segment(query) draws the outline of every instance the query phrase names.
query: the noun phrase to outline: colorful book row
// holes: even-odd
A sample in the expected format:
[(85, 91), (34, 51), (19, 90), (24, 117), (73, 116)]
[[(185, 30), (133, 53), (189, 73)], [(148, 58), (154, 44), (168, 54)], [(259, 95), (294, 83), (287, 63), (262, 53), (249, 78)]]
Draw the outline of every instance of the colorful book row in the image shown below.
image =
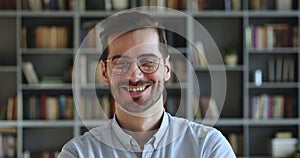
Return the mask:
[(9, 97), (7, 103), (7, 104), (0, 105), (0, 120), (17, 120), (17, 113), (18, 109), (17, 107), (18, 105), (17, 101), (17, 97)]
[(297, 47), (298, 45), (298, 30), (296, 25), (292, 25), (285, 23), (275, 23), (271, 24), (267, 24), (254, 26), (251, 25), (246, 27), (246, 43), (248, 48), (263, 49), (269, 49), (287, 47)]
[(0, 157), (3, 158), (11, 158), (16, 157), (17, 142), (16, 135), (17, 130), (14, 128), (0, 128)]
[(73, 10), (74, 0), (21, 0), (22, 9), (27, 10), (35, 10), (33, 11), (40, 10)]
[(263, 95), (255, 96), (251, 96), (249, 100), (250, 101), (249, 106), (249, 113), (250, 111), (249, 117), (255, 119), (260, 119), (281, 118), (290, 118), (297, 117), (297, 109), (298, 101), (296, 97), (290, 96), (277, 95), (273, 95), (261, 94)]
[(67, 27), (65, 26), (37, 26), (35, 27), (22, 27), (22, 48), (67, 48), (68, 46), (68, 37), (69, 31)]
[(97, 97), (87, 96), (82, 96), (81, 98), (81, 102), (78, 108), (80, 118), (83, 119), (105, 119), (112, 118), (115, 110), (114, 109), (114, 101), (112, 97), (108, 95), (104, 96), (102, 96), (99, 100)]
[(58, 158), (59, 152), (60, 151), (52, 151), (36, 152), (31, 152), (27, 150), (23, 152), (23, 158)]
[(285, 57), (281, 58), (282, 57), (278, 57), (276, 58), (272, 58), (268, 59), (268, 71), (269, 81), (272, 82), (294, 82), (295, 80), (295, 64), (294, 59), (289, 57)]
[(64, 95), (56, 96), (47, 96), (43, 94), (39, 96), (31, 96), (24, 99), (24, 119), (37, 120), (48, 120), (67, 119), (73, 119), (74, 108), (74, 104), (73, 97)]

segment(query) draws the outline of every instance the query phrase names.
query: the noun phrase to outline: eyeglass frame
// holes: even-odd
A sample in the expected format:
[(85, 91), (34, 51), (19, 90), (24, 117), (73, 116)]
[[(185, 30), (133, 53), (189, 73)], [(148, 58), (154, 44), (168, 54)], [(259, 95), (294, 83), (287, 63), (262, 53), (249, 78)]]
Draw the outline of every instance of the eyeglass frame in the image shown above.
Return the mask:
[[(157, 72), (157, 71), (159, 67), (159, 65), (165, 65), (165, 61), (169, 56), (169, 54), (167, 58), (161, 58), (156, 55), (151, 53), (152, 54), (143, 54), (139, 56), (136, 58), (130, 58), (126, 56), (125, 57), (121, 57), (124, 55), (116, 55), (109, 59), (102, 61), (105, 63), (112, 63), (110, 62), (117, 58), (122, 58), (130, 60), (136, 60), (137, 67), (138, 67), (140, 71), (146, 74), (152, 74), (156, 72)], [(139, 62), (138, 62), (140, 58), (144, 57), (145, 56), (153, 56), (158, 58), (157, 67), (154, 71), (149, 73), (150, 72), (145, 72), (145, 71), (141, 69), (141, 65), (139, 65)], [(115, 74), (122, 75), (123, 74), (129, 70), (130, 70), (131, 66), (132, 66), (132, 62), (128, 63), (130, 64), (127, 69), (128, 70), (121, 72), (123, 73), (118, 73), (114, 71), (113, 72), (113, 68), (111, 68), (114, 75)], [(164, 63), (162, 64), (160, 63), (161, 59), (162, 59)]]

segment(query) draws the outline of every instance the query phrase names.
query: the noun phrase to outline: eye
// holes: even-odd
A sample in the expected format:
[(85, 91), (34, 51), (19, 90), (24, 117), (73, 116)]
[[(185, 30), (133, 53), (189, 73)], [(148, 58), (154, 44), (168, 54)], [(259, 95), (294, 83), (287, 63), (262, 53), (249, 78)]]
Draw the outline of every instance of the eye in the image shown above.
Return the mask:
[(118, 69), (119, 68), (125, 68), (129, 66), (130, 66), (130, 62), (129, 61), (125, 59), (119, 59), (121, 58), (117, 59), (114, 59), (113, 62), (113, 67)]
[(139, 59), (139, 65), (142, 66), (152, 66), (157, 64), (159, 60), (158, 58), (153, 56), (148, 56), (150, 57), (143, 57)]

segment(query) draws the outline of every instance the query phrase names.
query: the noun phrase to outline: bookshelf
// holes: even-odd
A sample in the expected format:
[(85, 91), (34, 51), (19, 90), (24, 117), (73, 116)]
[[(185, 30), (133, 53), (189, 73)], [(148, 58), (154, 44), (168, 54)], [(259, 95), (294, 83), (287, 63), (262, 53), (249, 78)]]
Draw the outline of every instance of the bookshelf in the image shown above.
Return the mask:
[[(195, 4), (196, 0), (179, 1), (175, 0), (168, 0), (168, 6), (186, 13), (201, 24), (210, 34), (221, 52), (229, 48), (234, 48), (238, 57), (237, 66), (225, 66), (227, 78), (227, 89), (224, 106), (219, 119), (214, 126), (223, 132), (228, 139), (236, 139), (239, 147), (237, 157), (269, 157), (271, 153), (271, 140), (278, 131), (290, 131), (295, 138), (299, 138), (300, 134), (299, 101), (300, 96), (299, 43), (299, 25), (299, 16), (300, 0), (291, 0), (292, 6), (290, 10), (281, 10), (277, 9), (276, 1), (242, 0), (236, 5), (237, 0), (211, 1), (202, 1), (202, 4)], [(102, 85), (96, 85), (90, 84), (94, 77), (86, 78), (86, 82), (73, 86), (71, 82), (71, 70), (78, 51), (82, 51), (83, 60), (90, 61), (93, 65), (86, 65), (87, 70), (96, 68), (97, 49), (90, 49), (91, 44), (85, 48), (79, 48), (83, 39), (87, 32), (94, 24), (119, 11), (112, 5), (106, 5), (104, 0), (97, 1), (73, 0), (61, 0), (59, 5), (52, 4), (46, 9), (40, 9), (38, 4), (25, 4), (26, 0), (2, 0), (0, 8), (0, 34), (6, 38), (1, 38), (0, 55), (0, 105), (7, 105), (8, 98), (15, 98), (17, 104), (16, 119), (6, 119), (0, 120), (0, 136), (2, 130), (9, 129), (9, 135), (16, 139), (17, 143), (14, 152), (15, 157), (23, 157), (23, 153), (40, 154), (55, 154), (62, 146), (66, 142), (73, 137), (84, 133), (87, 129), (101, 124), (106, 120), (100, 118), (112, 115), (94, 114), (90, 112), (81, 114), (72, 108), (73, 117), (61, 119), (42, 119), (38, 117), (31, 119), (25, 114), (27, 102), (31, 97), (40, 100), (43, 95), (55, 98), (62, 96), (90, 96), (94, 88), (100, 96), (110, 101), (108, 88)], [(187, 75), (178, 78), (185, 78), (183, 83), (171, 82), (166, 84), (168, 95), (167, 103), (171, 104), (175, 102), (181, 97), (185, 107), (181, 107), (180, 111), (177, 115), (202, 123), (202, 118), (194, 118), (193, 98), (187, 94), (193, 93), (193, 88), (197, 81), (201, 89), (201, 97), (209, 96), (211, 92), (211, 75), (219, 75), (223, 68), (219, 63), (215, 63), (208, 68), (195, 65), (191, 53), (191, 43), (173, 32), (168, 30), (167, 34), (171, 47), (172, 60), (179, 59), (183, 56), (190, 61), (193, 69), (187, 65)], [(293, 112), (289, 117), (270, 117), (263, 119), (252, 117), (251, 103), (252, 97), (270, 98), (277, 96), (289, 96), (294, 101)], [(253, 28), (269, 26), (270, 24), (287, 25), (294, 38), (288, 38), (287, 43), (279, 43), (271, 46), (266, 43), (259, 46), (249, 36)], [(196, 26), (191, 19), (179, 14), (171, 14), (167, 12), (155, 12), (154, 14), (162, 23), (175, 30), (180, 26), (181, 34), (186, 36), (194, 42), (204, 33), (199, 30), (195, 30)], [(278, 59), (292, 59), (293, 67), (292, 79), (275, 81), (270, 76), (270, 71), (274, 70), (274, 77), (277, 70), (269, 68), (271, 58), (276, 66)], [(41, 83), (29, 85), (22, 71), (22, 62), (31, 62)], [(262, 85), (256, 86), (253, 73), (258, 69), (262, 70)], [(129, 8), (143, 5), (143, 0), (127, 0)], [(58, 35), (64, 34), (64, 46), (59, 46), (55, 42)], [(84, 99), (79, 97), (78, 101), (85, 100), (85, 104), (92, 104), (93, 99)], [(189, 79), (193, 71), (199, 79), (196, 81)], [(41, 38), (37, 37), (36, 31), (42, 27), (42, 31)], [(215, 120), (205, 120), (206, 124), (213, 124)], [(160, 5), (159, 0), (147, 5)], [(48, 41), (40, 41), (52, 33)], [(58, 33), (61, 28), (68, 32)], [(81, 121), (81, 115), (86, 115), (85, 119)], [(228, 7), (227, 2), (232, 2), (232, 6)], [(86, 111), (90, 111), (94, 108), (90, 106)], [(44, 42), (46, 46), (37, 46)], [(180, 51), (179, 55), (173, 48)], [(23, 35), (25, 29), (27, 36)], [(169, 107), (169, 111), (175, 111)]]

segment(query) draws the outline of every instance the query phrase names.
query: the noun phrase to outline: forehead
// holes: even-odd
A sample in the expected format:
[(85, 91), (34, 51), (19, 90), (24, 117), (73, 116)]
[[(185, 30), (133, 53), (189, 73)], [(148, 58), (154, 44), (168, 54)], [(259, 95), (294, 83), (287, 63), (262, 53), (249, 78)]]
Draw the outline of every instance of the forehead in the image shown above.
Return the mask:
[(109, 57), (116, 55), (125, 55), (125, 53), (129, 56), (135, 55), (139, 55), (144, 52), (144, 53), (155, 52), (159, 53), (159, 39), (157, 31), (153, 28), (141, 28), (143, 29), (139, 29), (125, 33), (125, 34), (120, 35), (114, 34), (116, 35), (111, 35), (108, 39), (108, 43), (110, 43), (108, 50), (109, 50)]

